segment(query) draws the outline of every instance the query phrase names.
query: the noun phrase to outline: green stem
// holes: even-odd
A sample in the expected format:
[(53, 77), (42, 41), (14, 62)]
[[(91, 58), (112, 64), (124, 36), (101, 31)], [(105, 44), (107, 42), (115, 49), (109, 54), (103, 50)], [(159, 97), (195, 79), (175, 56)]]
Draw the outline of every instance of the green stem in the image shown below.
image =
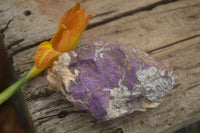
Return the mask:
[(40, 73), (48, 67), (49, 66), (44, 67), (40, 69), (39, 69), (34, 65), (28, 73), (29, 74), (27, 74), (19, 80), (6, 89), (1, 93), (0, 94), (0, 105), (12, 96), (18, 89), (28, 81)]
[(30, 78), (27, 73), (26, 75), (16, 82), (6, 89), (1, 93), (0, 94), (0, 105), (13, 95), (17, 90), (29, 80), (30, 80)]

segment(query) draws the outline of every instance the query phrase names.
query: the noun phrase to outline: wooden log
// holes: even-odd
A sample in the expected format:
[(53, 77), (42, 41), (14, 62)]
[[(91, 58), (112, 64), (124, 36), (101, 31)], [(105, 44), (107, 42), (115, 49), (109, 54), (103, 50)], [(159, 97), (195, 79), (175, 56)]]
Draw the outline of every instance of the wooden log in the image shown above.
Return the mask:
[[(136, 112), (129, 116), (106, 122), (97, 121), (92, 115), (87, 112), (76, 109), (68, 102), (63, 100), (58, 93), (48, 90), (48, 85), (45, 72), (40, 75), (22, 88), (22, 92), (35, 128), (36, 132), (40, 133), (63, 132), (70, 132), (79, 133), (83, 132), (94, 133), (109, 133), (116, 132), (133, 133), (131, 132), (140, 133), (148, 132), (151, 133), (169, 133), (187, 125), (200, 120), (200, 58), (200, 28), (200, 0), (183, 0), (179, 1), (175, 0), (151, 1), (144, 0), (128, 1), (117, 0), (105, 1), (107, 4), (99, 4), (97, 0), (83, 2), (84, 7), (89, 7), (90, 11), (94, 11), (94, 16), (88, 29), (83, 35), (79, 45), (84, 45), (91, 44), (94, 40), (99, 39), (114, 43), (130, 43), (147, 52), (154, 56), (157, 60), (161, 60), (171, 65), (174, 70), (176, 85), (172, 91), (170, 96), (156, 109), (151, 109), (146, 112)], [(57, 24), (51, 18), (52, 14), (48, 14), (44, 8), (36, 11), (42, 4), (45, 8), (44, 3), (32, 1), (20, 1), (20, 2), (13, 2), (9, 4), (5, 2), (0, 7), (4, 7), (1, 15), (2, 21), (0, 25), (4, 27), (3, 33), (5, 36), (4, 40), (9, 54), (13, 59), (15, 71), (19, 77), (25, 74), (33, 65), (33, 55), (39, 42), (49, 39), (55, 33)], [(23, 17), (22, 2), (34, 12), (28, 17)], [(17, 15), (13, 15), (13, 11), (18, 11)], [(10, 24), (7, 18), (12, 18)], [(10, 11), (9, 7), (16, 7)], [(16, 3), (20, 6), (17, 8)], [(67, 0), (73, 4), (74, 2)]]

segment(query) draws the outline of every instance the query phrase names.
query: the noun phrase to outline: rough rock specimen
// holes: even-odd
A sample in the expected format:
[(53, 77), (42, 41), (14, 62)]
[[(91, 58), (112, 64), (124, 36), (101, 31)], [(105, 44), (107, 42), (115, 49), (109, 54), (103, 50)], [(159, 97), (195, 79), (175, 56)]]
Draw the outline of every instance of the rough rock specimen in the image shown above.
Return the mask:
[(174, 80), (172, 70), (170, 67), (161, 62), (156, 61), (151, 57), (145, 53), (138, 50), (132, 45), (125, 44), (125, 45), (110, 44), (103, 41), (96, 41), (91, 45), (83, 46), (69, 52), (62, 54), (57, 61), (55, 61), (53, 66), (49, 69), (47, 78), (49, 82), (50, 88), (62, 92), (66, 98), (68, 100), (75, 106), (80, 109), (89, 110), (95, 118), (102, 120), (109, 120), (129, 114), (135, 111), (144, 111), (148, 108), (156, 108), (164, 99), (174, 84)]

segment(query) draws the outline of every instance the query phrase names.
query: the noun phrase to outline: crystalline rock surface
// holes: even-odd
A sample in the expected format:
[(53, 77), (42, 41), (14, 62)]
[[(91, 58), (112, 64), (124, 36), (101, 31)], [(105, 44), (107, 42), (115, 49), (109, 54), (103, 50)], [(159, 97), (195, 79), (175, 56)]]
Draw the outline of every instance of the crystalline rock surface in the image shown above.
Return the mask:
[(72, 51), (67, 52), (60, 55), (58, 61), (55, 61), (52, 67), (48, 71), (47, 79), (51, 89), (62, 92), (65, 98), (69, 101), (76, 107), (80, 109), (87, 110), (96, 118), (102, 120), (108, 120), (127, 115), (135, 111), (144, 111), (149, 108), (156, 108), (166, 97), (170, 90), (175, 85), (172, 69), (167, 65), (162, 62), (157, 61), (145, 53), (137, 49), (132, 45), (127, 44), (121, 45), (107, 43), (98, 39), (91, 45), (82, 46)]

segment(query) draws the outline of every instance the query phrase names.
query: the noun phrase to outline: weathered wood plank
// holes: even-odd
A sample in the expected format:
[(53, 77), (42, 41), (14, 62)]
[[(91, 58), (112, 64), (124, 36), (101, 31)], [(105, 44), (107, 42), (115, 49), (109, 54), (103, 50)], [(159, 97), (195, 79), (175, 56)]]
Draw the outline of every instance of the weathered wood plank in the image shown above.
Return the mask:
[[(199, 110), (200, 106), (199, 100), (200, 90), (200, 59), (199, 61), (200, 53), (199, 54), (200, 46), (200, 37), (196, 37), (196, 38), (176, 44), (163, 50), (156, 51), (152, 54), (156, 59), (161, 60), (167, 63), (171, 64), (174, 69), (175, 78), (176, 82), (176, 87), (172, 90), (171, 94), (158, 108), (149, 110), (145, 113), (141, 112), (136, 112), (129, 116), (111, 121), (105, 122), (101, 122), (94, 119), (88, 112), (80, 111), (73, 107), (70, 103), (63, 101), (61, 97), (56, 93), (46, 92), (47, 83), (44, 75), (42, 75), (32, 81), (25, 87), (26, 100), (29, 106), (35, 126), (38, 132), (61, 132), (63, 131), (68, 132), (72, 131), (76, 133), (85, 132), (92, 133), (113, 132), (117, 130), (121, 130), (125, 133), (129, 133), (133, 132), (140, 133), (147, 132), (152, 133), (156, 132), (165, 133), (169, 133), (174, 131), (193, 122), (200, 120), (200, 114)], [(59, 118), (59, 113), (62, 113), (67, 116), (63, 118)], [(33, 96), (33, 89), (36, 91)], [(26, 98), (29, 97), (30, 99)]]
[[(122, 132), (129, 133), (134, 132), (138, 133), (149, 132), (163, 132), (171, 132), (192, 122), (200, 120), (200, 105), (199, 101), (200, 89), (200, 52), (199, 54), (200, 46), (200, 13), (200, 4), (199, 0), (185, 0), (157, 6), (148, 10), (142, 10), (135, 13), (133, 11), (129, 14), (97, 26), (90, 29), (85, 32), (80, 43), (80, 45), (90, 44), (93, 40), (100, 39), (107, 41), (120, 43), (121, 42), (130, 43), (136, 45), (137, 47), (150, 53), (157, 59), (165, 62), (171, 64), (175, 72), (176, 87), (172, 91), (172, 93), (163, 104), (160, 105), (157, 109), (153, 109), (146, 112), (137, 112), (129, 116), (106, 122), (101, 122), (96, 120), (87, 112), (78, 110), (69, 103), (63, 100), (57, 93), (47, 90), (47, 86), (46, 76), (44, 73), (33, 80), (22, 89), (27, 104), (37, 132), (44, 132), (48, 133), (55, 132), (90, 132), (88, 133), (103, 132), (107, 133), (116, 132)], [(33, 64), (33, 57), (36, 47), (33, 47), (15, 54), (13, 60), (15, 69), (19, 76), (23, 75)], [(24, 47), (31, 46), (30, 40), (25, 43), (27, 44), (22, 44), (20, 49)], [(61, 119), (58, 117), (61, 112), (65, 117)], [(35, 37), (35, 41), (42, 41), (36, 35)], [(51, 36), (49, 33), (47, 38)], [(97, 22), (102, 20), (95, 20)], [(134, 5), (133, 1), (130, 2)]]
[[(186, 0), (178, 2), (169, 4), (166, 6), (160, 6), (150, 11), (140, 12), (120, 19), (85, 31), (80, 41), (79, 45), (89, 44), (97, 39), (113, 42), (122, 43), (129, 43), (139, 47), (142, 50), (147, 51), (151, 51), (161, 47), (165, 47), (174, 43), (175, 42), (200, 35), (200, 13), (199, 15), (200, 9), (200, 4), (199, 0), (195, 0), (189, 1)], [(33, 56), (36, 48), (31, 48), (35, 50), (29, 50), (30, 54), (25, 54), (27, 55), (25, 59), (19, 58), (24, 53), (14, 56), (14, 60), (18, 59), (14, 64), (16, 71), (21, 72), (26, 71), (30, 69), (30, 67), (26, 67), (27, 63), (33, 60)]]
[[(9, 56), (11, 56), (16, 53), (21, 51), (21, 50), (29, 48), (38, 45), (42, 41), (50, 39), (57, 30), (57, 24), (61, 16), (65, 11), (73, 6), (78, 1), (68, 0), (49, 1), (35, 0), (8, 0), (10, 1), (5, 0), (1, 0), (0, 9), (0, 15), (1, 19), (0, 24), (0, 31), (4, 34), (4, 38), (5, 46), (8, 52)], [(134, 0), (134, 2), (130, 0), (115, 0), (111, 1), (103, 0), (100, 1), (96, 0), (90, 0), (84, 1), (78, 0), (83, 7), (87, 8), (88, 13), (93, 12), (93, 17), (90, 22), (93, 24), (100, 22), (98, 21), (103, 21), (113, 16), (117, 16), (126, 12), (138, 10), (138, 9), (148, 7), (148, 5), (153, 5), (157, 3), (162, 3), (162, 0)], [(29, 15), (25, 15), (27, 10)]]
[(148, 51), (161, 47), (164, 47), (174, 42), (193, 36), (200, 35), (200, 25), (199, 21), (200, 13), (199, 15), (200, 9), (200, 0), (193, 0), (189, 1), (185, 1), (175, 2), (167, 5), (159, 6), (149, 11), (140, 12), (120, 19), (94, 28), (89, 30), (85, 32), (80, 43), (82, 44), (86, 44), (89, 42), (93, 42), (96, 38), (100, 39), (113, 42), (114, 41), (118, 43), (124, 42), (125, 43), (133, 44), (139, 47), (143, 50)]

